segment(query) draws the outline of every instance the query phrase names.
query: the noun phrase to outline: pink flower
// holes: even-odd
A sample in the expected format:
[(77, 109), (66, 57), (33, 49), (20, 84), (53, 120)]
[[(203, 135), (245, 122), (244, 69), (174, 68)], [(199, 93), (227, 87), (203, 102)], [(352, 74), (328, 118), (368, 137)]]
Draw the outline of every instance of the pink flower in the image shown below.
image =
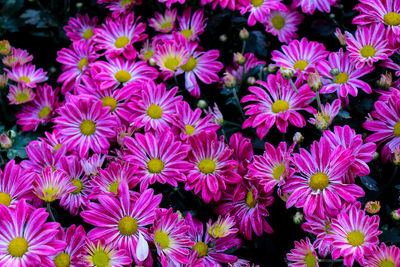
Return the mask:
[(65, 232), (61, 226), (57, 234), (56, 240), (64, 241), (67, 245), (65, 249), (58, 254), (54, 256), (52, 256), (55, 266), (65, 266), (67, 262), (73, 266), (78, 266), (80, 262), (79, 255), (80, 257), (81, 250), (85, 243), (85, 239), (86, 233), (82, 225), (79, 225), (77, 228), (75, 225), (71, 225)]
[(390, 246), (390, 247), (385, 245), (385, 243), (381, 242), (380, 247), (376, 247), (375, 251), (367, 256), (367, 266), (372, 267), (376, 267), (387, 266), (398, 266), (400, 263), (400, 249), (394, 245)]
[(185, 2), (185, 0), (157, 0), (160, 2), (166, 2), (167, 9), (168, 8), (170, 8), (173, 3), (179, 2), (180, 4), (184, 4)]
[(150, 18), (149, 21), (149, 26), (153, 28), (157, 31), (163, 33), (168, 33), (172, 32), (175, 28), (176, 17), (177, 15), (177, 10), (175, 9), (169, 10), (171, 9), (167, 9), (164, 14), (161, 14), (157, 12), (154, 13), (154, 18)]
[(292, 3), (292, 7), (297, 7), (301, 6), (303, 13), (313, 14), (315, 10), (316, 9), (320, 10), (318, 11), (329, 13), (332, 5), (335, 5), (338, 0), (294, 0)]
[(287, 266), (294, 267), (304, 267), (313, 266), (317, 267), (319, 266), (317, 253), (316, 254), (315, 250), (308, 237), (307, 236), (304, 242), (304, 240), (300, 240), (300, 242), (296, 241), (295, 242), (295, 248), (290, 251), (286, 256), (288, 260), (292, 262), (292, 263)]
[(10, 104), (15, 104), (15, 105), (27, 103), (33, 100), (34, 99), (36, 94), (34, 92), (31, 87), (24, 87), (19, 84), (16, 86), (14, 85), (10, 85), (10, 89), (8, 94), (7, 96), (8, 100), (9, 98)]
[(308, 122), (316, 126), (318, 129), (323, 130), (327, 129), (332, 123), (334, 119), (338, 114), (341, 108), (341, 102), (339, 99), (335, 99), (331, 104), (329, 103), (324, 104), (326, 105), (321, 104), (321, 111), (313, 114), (314, 118), (309, 118)]
[(298, 28), (297, 27), (303, 20), (304, 16), (302, 15), (294, 9), (290, 9), (288, 10), (272, 10), (267, 16), (264, 23), (267, 32), (271, 33), (272, 35), (277, 36), (280, 42), (290, 43), (294, 39), (298, 38), (297, 32)]
[(242, 7), (240, 8), (240, 12), (242, 15), (246, 13), (250, 13), (248, 19), (248, 25), (253, 26), (255, 25), (257, 21), (264, 24), (266, 21), (267, 16), (270, 14), (271, 10), (284, 11), (288, 10), (287, 9), (285, 5), (281, 3), (281, 0), (251, 0), (253, 1), (248, 0), (243, 2), (247, 3)]
[(7, 73), (9, 79), (14, 81), (18, 83), (24, 88), (26, 87), (35, 88), (37, 84), (45, 81), (48, 79), (46, 75), (48, 73), (43, 71), (43, 69), (36, 69), (35, 65), (29, 63), (25, 65), (20, 65), (18, 64), (12, 67), (12, 69), (10, 70), (6, 68), (4, 69)]
[(302, 229), (307, 232), (314, 234), (316, 238), (313, 244), (314, 248), (318, 249), (319, 255), (325, 258), (331, 251), (331, 242), (326, 239), (329, 235), (331, 230), (330, 225), (331, 225), (332, 217), (328, 216), (321, 217), (314, 215), (305, 217), (306, 221), (302, 225)]
[(205, 21), (208, 19), (204, 19), (204, 10), (202, 9), (197, 9), (194, 13), (192, 17), (191, 14), (191, 8), (186, 8), (183, 12), (182, 16), (178, 16), (177, 21), (178, 19), (178, 31), (189, 41), (194, 41), (198, 40), (198, 36), (202, 34), (203, 33), (206, 26), (206, 25)]
[(7, 67), (12, 67), (16, 65), (23, 65), (33, 60), (33, 56), (29, 54), (26, 50), (22, 49), (12, 48), (12, 51), (10, 55), (3, 57), (2, 61), (4, 65), (9, 66)]
[(68, 25), (63, 27), (66, 32), (67, 37), (69, 37), (71, 41), (85, 41), (90, 39), (94, 36), (93, 29), (96, 27), (98, 19), (96, 16), (91, 19), (88, 14), (80, 15), (82, 14), (77, 14), (76, 18), (72, 17), (68, 20)]
[(60, 147), (56, 149), (51, 146), (46, 142), (42, 141), (31, 141), (26, 147), (26, 152), (29, 160), (25, 160), (21, 162), (21, 166), (26, 169), (33, 171), (40, 174), (45, 168), (50, 167), (56, 169), (59, 167), (60, 159), (65, 156), (67, 148), (65, 145)]
[(232, 159), (236, 160), (239, 164), (237, 170), (238, 174), (242, 176), (246, 175), (247, 171), (248, 165), (251, 161), (253, 158), (253, 147), (251, 142), (251, 138), (243, 137), (242, 133), (237, 132), (230, 137), (229, 141), (229, 145), (232, 150)]

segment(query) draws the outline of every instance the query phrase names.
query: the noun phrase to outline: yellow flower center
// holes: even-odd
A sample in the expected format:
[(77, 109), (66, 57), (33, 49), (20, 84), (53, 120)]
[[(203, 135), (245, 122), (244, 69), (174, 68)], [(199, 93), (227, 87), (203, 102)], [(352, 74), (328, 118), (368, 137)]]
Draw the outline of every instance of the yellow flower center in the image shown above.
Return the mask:
[(302, 71), (308, 66), (308, 62), (304, 60), (299, 60), (295, 62), (294, 67), (295, 70), (298, 69), (301, 71)]
[(400, 121), (396, 123), (394, 127), (393, 132), (395, 136), (396, 137), (400, 137)]
[(189, 125), (185, 125), (186, 130), (186, 134), (191, 135), (195, 132), (195, 128), (193, 126)]
[(273, 168), (273, 178), (279, 181), (281, 176), (286, 170), (286, 169), (285, 165), (281, 164), (276, 166)]
[(285, 19), (282, 17), (278, 15), (277, 15), (273, 17), (271, 21), (275, 29), (279, 30), (283, 28), (285, 25)]
[(11, 200), (12, 200), (10, 195), (8, 193), (2, 192), (0, 194), (0, 204), (2, 204), (6, 206), (9, 206), (11, 202)]
[(82, 70), (84, 66), (88, 66), (88, 61), (87, 57), (83, 57), (79, 62), (78, 64), (78, 68), (82, 73)]
[(19, 80), (21, 80), (25, 82), (26, 83), (28, 83), (32, 80), (28, 77), (26, 76), (23, 76), (19, 77)]
[(57, 145), (53, 147), (56, 151), (58, 150), (63, 146), (61, 144), (57, 144)]
[(355, 231), (353, 232), (348, 233), (347, 238), (348, 241), (350, 245), (352, 245), (354, 247), (362, 245), (364, 242), (365, 235), (358, 231)]
[(197, 64), (196, 60), (192, 57), (190, 57), (186, 64), (185, 64), (181, 66), (182, 70), (186, 71), (184, 72), (189, 72), (193, 70), (193, 68), (194, 70)]
[(94, 34), (92, 29), (91, 28), (87, 29), (87, 30), (83, 32), (83, 38), (86, 40), (90, 39)]
[(172, 71), (175, 71), (178, 66), (179, 66), (181, 62), (175, 57), (170, 57), (172, 58), (167, 58), (164, 63), (165, 68), (166, 68)]
[(146, 114), (153, 119), (160, 119), (162, 116), (163, 111), (161, 107), (159, 105), (155, 104), (151, 104), (147, 110)]
[(29, 99), (29, 95), (26, 93), (23, 92), (21, 93), (16, 94), (15, 99), (18, 102), (23, 102), (28, 100)]
[(108, 190), (111, 192), (114, 192), (112, 193), (118, 194), (118, 189), (120, 181), (117, 181), (115, 182), (110, 186)]
[(96, 129), (96, 123), (91, 120), (84, 120), (80, 125), (80, 130), (83, 135), (88, 136), (93, 135), (95, 133)]
[(398, 26), (400, 23), (400, 14), (394, 12), (390, 12), (390, 13), (385, 14), (383, 18), (384, 22), (389, 25), (394, 26)]
[(122, 6), (129, 5), (135, 2), (135, 0), (122, 0), (121, 4)]
[(158, 230), (157, 232), (156, 230), (154, 242), (158, 242), (162, 249), (168, 248), (170, 241), (167, 233), (164, 232), (160, 230)]
[(161, 28), (165, 30), (166, 29), (172, 26), (172, 22), (170, 21), (165, 21), (165, 22), (161, 24)]
[(38, 113), (39, 118), (43, 118), (48, 116), (51, 111), (51, 108), (47, 106), (44, 107), (40, 110), (39, 115)]
[(93, 254), (92, 258), (92, 262), (94, 266), (99, 267), (109, 267), (110, 258), (108, 254), (104, 251), (102, 250), (98, 250)]
[(150, 58), (153, 57), (154, 53), (151, 51), (150, 50), (146, 51), (143, 55), (145, 57), (145, 61), (146, 60)]
[(254, 200), (253, 188), (252, 190), (248, 191), (245, 198), (245, 202), (248, 207), (253, 208), (255, 207), (258, 201), (259, 200)]
[(118, 224), (118, 228), (121, 234), (126, 236), (130, 236), (136, 233), (138, 226), (136, 219), (133, 218), (129, 216), (125, 216), (120, 220)]
[(324, 189), (328, 186), (329, 182), (329, 178), (328, 177), (325, 173), (319, 172), (311, 176), (309, 183), (310, 187), (315, 191), (319, 189), (319, 190), (323, 190)]
[(378, 266), (381, 267), (396, 267), (396, 266), (393, 260), (391, 259), (386, 259), (382, 261), (381, 261)]
[(150, 173), (161, 173), (161, 172), (164, 168), (164, 163), (159, 159), (154, 158), (147, 162), (147, 168)]
[(69, 254), (63, 252), (63, 253), (58, 254), (54, 259), (54, 263), (56, 267), (69, 267), (70, 265), (70, 255), (67, 255)]
[(116, 73), (114, 76), (116, 78), (118, 82), (123, 83), (127, 82), (128, 81), (132, 78), (130, 73), (129, 72), (124, 70), (121, 70), (117, 72)]
[(8, 246), (8, 253), (13, 257), (21, 257), (28, 251), (28, 247), (29, 245), (26, 239), (22, 237), (19, 237), (12, 239), (9, 245)]
[(305, 257), (305, 263), (307, 267), (315, 267), (317, 263), (317, 258), (311, 253), (313, 252), (309, 252)]
[(257, 7), (261, 6), (264, 2), (264, 0), (251, 0), (251, 4), (255, 7)]
[(129, 38), (125, 36), (120, 36), (122, 37), (117, 38), (115, 42), (115, 47), (118, 48), (123, 48), (128, 44), (130, 40)]
[(326, 233), (331, 234), (331, 230), (330, 232), (331, 226), (331, 222), (329, 221), (327, 221), (324, 228)]
[(181, 34), (185, 36), (186, 39), (190, 39), (188, 38), (193, 35), (193, 31), (190, 29), (185, 29), (181, 31)]
[(117, 106), (117, 102), (113, 97), (107, 96), (102, 98), (102, 106), (104, 107), (109, 106), (107, 107), (111, 107), (110, 112), (116, 111), (115, 110)]
[(83, 187), (83, 186), (82, 182), (78, 179), (72, 179), (71, 182), (72, 180), (73, 184), (76, 188), (75, 190), (70, 193), (74, 194), (77, 194), (81, 192)]
[(43, 191), (43, 197), (41, 197), (42, 200), (46, 202), (52, 202), (56, 200), (57, 198), (58, 188), (55, 188), (51, 187), (44, 190)]
[(193, 249), (195, 249), (198, 253), (198, 258), (201, 258), (207, 255), (209, 250), (208, 246), (203, 242), (199, 242), (201, 241), (197, 242), (196, 243), (192, 248)]
[(339, 84), (343, 84), (347, 82), (348, 80), (349, 75), (348, 74), (344, 72), (340, 72), (335, 78), (335, 83)]
[(199, 170), (204, 174), (209, 174), (214, 172), (216, 168), (216, 164), (214, 160), (210, 159), (202, 159), (198, 165)]
[(272, 106), (272, 111), (275, 113), (283, 112), (289, 109), (289, 103), (287, 101), (283, 100), (278, 100), (274, 102)]
[(365, 46), (360, 50), (360, 52), (362, 56), (362, 57), (366, 58), (375, 56), (376, 52), (375, 48), (369, 45)]

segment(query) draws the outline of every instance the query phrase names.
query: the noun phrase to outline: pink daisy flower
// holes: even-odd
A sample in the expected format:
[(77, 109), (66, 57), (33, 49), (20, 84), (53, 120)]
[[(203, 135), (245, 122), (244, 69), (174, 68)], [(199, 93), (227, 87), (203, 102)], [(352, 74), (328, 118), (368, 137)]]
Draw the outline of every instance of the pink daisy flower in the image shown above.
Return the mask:
[(146, 62), (142, 61), (137, 62), (124, 59), (120, 57), (118, 58), (108, 58), (108, 62), (104, 61), (98, 61), (92, 65), (91, 73), (93, 78), (99, 83), (99, 88), (109, 89), (107, 88), (116, 89), (121, 84), (125, 86), (131, 84), (135, 86), (142, 83), (146, 83), (147, 81), (154, 80), (158, 77), (158, 73), (156, 69), (152, 67), (148, 66)]
[(355, 206), (338, 214), (336, 219), (332, 220), (330, 233), (327, 238), (332, 244), (332, 258), (336, 259), (340, 257), (344, 257), (344, 265), (349, 266), (353, 266), (354, 260), (365, 266), (366, 261), (365, 257), (371, 255), (371, 254), (379, 243), (378, 237), (382, 232), (378, 230), (379, 226), (379, 216), (376, 215), (371, 217), (366, 215), (364, 210), (359, 210)]
[[(336, 53), (330, 53), (328, 57), (328, 61), (323, 61), (318, 66), (318, 70), (321, 76), (327, 77), (332, 80), (325, 79), (328, 83), (324, 84), (324, 85), (320, 91), (322, 94), (335, 92), (336, 90), (338, 96), (342, 99), (347, 99), (349, 94), (354, 97), (358, 95), (358, 88), (369, 94), (372, 92), (371, 87), (365, 82), (359, 79), (363, 76), (373, 71), (375, 67), (369, 66), (356, 67), (354, 62), (350, 59), (350, 52), (345, 52), (341, 49)], [(339, 70), (339, 75), (334, 76), (329, 72), (333, 69)]]
[(68, 25), (64, 26), (64, 30), (66, 31), (66, 36), (70, 38), (71, 41), (85, 41), (91, 39), (94, 35), (93, 29), (97, 26), (98, 19), (96, 16), (92, 18), (90, 18), (88, 14), (80, 15), (82, 14), (77, 14), (77, 18), (71, 17), (68, 22)]
[(251, 138), (243, 137), (242, 133), (238, 132), (232, 135), (229, 140), (229, 145), (233, 152), (232, 155), (232, 159), (236, 160), (238, 162), (238, 166), (237, 170), (238, 174), (242, 176), (242, 177), (245, 176), (248, 170), (248, 166), (251, 161), (253, 158), (253, 147), (251, 142)]
[(182, 16), (178, 16), (177, 21), (178, 19), (178, 30), (187, 40), (192, 41), (198, 40), (198, 36), (202, 34), (203, 33), (206, 26), (206, 25), (205, 21), (208, 19), (204, 19), (204, 10), (202, 9), (197, 9), (193, 14), (193, 16), (191, 16), (191, 8), (186, 8), (183, 12)]
[(80, 157), (85, 157), (88, 153), (90, 149), (97, 153), (106, 152), (109, 148), (110, 144), (108, 139), (115, 137), (115, 133), (113, 130), (115, 126), (115, 121), (108, 115), (110, 108), (103, 108), (101, 102), (90, 98), (71, 96), (68, 102), (58, 110), (59, 116), (54, 119), (55, 127), (63, 138), (67, 146), (73, 144), (79, 153)]
[(139, 5), (143, 2), (140, 0), (98, 0), (97, 3), (103, 3), (107, 4), (106, 6), (111, 12), (112, 10), (112, 15), (114, 18), (124, 13), (128, 13), (128, 12), (132, 11), (134, 5)]
[(330, 227), (332, 219), (330, 216), (319, 217), (315, 215), (311, 216), (305, 216), (306, 221), (301, 226), (304, 231), (314, 234), (316, 238), (313, 244), (314, 248), (318, 249), (319, 255), (325, 258), (331, 250), (331, 242), (327, 241), (326, 237), (329, 236), (331, 228)]
[(310, 146), (311, 154), (304, 149), (300, 149), (300, 154), (293, 154), (293, 163), (297, 168), (295, 175), (287, 178), (282, 192), (290, 195), (286, 203), (287, 208), (294, 206), (298, 208), (303, 208), (304, 212), (307, 216), (316, 215), (322, 217), (326, 214), (330, 215), (340, 209), (345, 202), (351, 203), (355, 202), (357, 198), (364, 196), (364, 192), (361, 187), (354, 184), (344, 184), (343, 177), (354, 161), (351, 149), (345, 149), (341, 146), (332, 149), (329, 142), (325, 138), (321, 138), (320, 142), (315, 142)]
[(201, 5), (203, 5), (203, 6), (207, 4), (212, 3), (212, 9), (215, 9), (217, 5), (221, 5), (219, 6), (223, 9), (227, 8), (233, 11), (235, 10), (239, 10), (242, 5), (244, 4), (243, 2), (247, 0), (242, 1), (244, 0), (201, 0)]
[(162, 33), (168, 33), (172, 32), (175, 28), (175, 24), (177, 15), (177, 10), (175, 9), (169, 10), (171, 9), (167, 9), (164, 14), (161, 14), (157, 12), (154, 13), (154, 18), (150, 18), (149, 21), (149, 26), (153, 28), (155, 30)]
[(164, 84), (156, 85), (152, 80), (147, 83), (142, 85), (142, 90), (138, 91), (138, 96), (130, 103), (130, 107), (133, 111), (132, 116), (128, 119), (131, 125), (137, 128), (144, 127), (145, 132), (152, 130), (160, 133), (172, 125), (175, 119), (176, 105), (180, 103), (183, 97), (179, 96), (175, 96), (179, 88), (177, 87), (167, 90)]
[(57, 149), (54, 148), (47, 143), (42, 141), (43, 142), (35, 141), (31, 141), (26, 147), (26, 152), (29, 160), (25, 160), (20, 163), (22, 167), (31, 171), (41, 174), (44, 169), (48, 167), (54, 169), (58, 169), (61, 158), (65, 156), (67, 146), (62, 146)]
[(235, 235), (238, 231), (238, 230), (235, 226), (235, 218), (230, 216), (228, 213), (227, 215), (223, 216), (218, 216), (218, 220), (213, 223), (211, 219), (208, 222), (206, 226), (208, 234), (213, 238), (215, 239), (227, 237), (233, 235)]
[(379, 245), (381, 246), (376, 248), (374, 252), (369, 255), (365, 255), (367, 256), (367, 266), (372, 267), (378, 267), (385, 266), (390, 267), (395, 266), (393, 267), (400, 265), (400, 249), (394, 245), (390, 246), (390, 247), (385, 244), (386, 243), (382, 243)]
[(135, 58), (137, 54), (136, 50), (133, 46), (134, 43), (144, 40), (147, 36), (144, 32), (145, 32), (146, 24), (144, 23), (138, 22), (138, 19), (135, 20), (133, 11), (126, 15), (122, 15), (113, 19), (109, 17), (106, 18), (105, 24), (103, 24), (93, 30), (95, 37), (95, 41), (97, 44), (97, 48), (101, 50), (106, 50), (106, 54), (113, 58), (120, 56), (122, 54), (126, 59), (130, 60)]
[(84, 221), (95, 226), (87, 235), (90, 240), (99, 240), (104, 239), (107, 244), (113, 244), (113, 248), (126, 249), (129, 256), (137, 259), (137, 255), (147, 246), (148, 251), (148, 245), (146, 241), (144, 247), (138, 247), (138, 243), (140, 236), (150, 241), (150, 236), (146, 227), (154, 223), (155, 211), (161, 201), (162, 195), (154, 195), (152, 189), (145, 190), (136, 201), (131, 201), (129, 191), (126, 183), (121, 182), (119, 189), (119, 199), (109, 195), (99, 195), (98, 200), (99, 203), (89, 202), (87, 210), (80, 212)]
[(367, 27), (366, 26), (358, 27), (356, 31), (354, 36), (350, 33), (346, 31), (345, 33), (346, 35), (347, 49), (350, 53), (350, 57), (355, 64), (357, 68), (360, 68), (366, 64), (369, 66), (372, 66), (374, 62), (387, 59), (393, 52), (388, 43), (385, 28), (383, 24), (374, 24)]
[(86, 233), (82, 225), (79, 225), (77, 228), (75, 225), (71, 225), (65, 232), (61, 226), (57, 234), (56, 240), (60, 240), (64, 241), (67, 245), (65, 249), (55, 256), (52, 256), (55, 267), (72, 266), (79, 266), (80, 262), (79, 256), (82, 248), (85, 243), (85, 239)]
[(188, 248), (194, 246), (195, 242), (191, 241), (187, 233), (190, 227), (186, 224), (184, 219), (179, 219), (178, 214), (173, 212), (172, 208), (168, 209), (156, 209), (153, 226), (150, 230), (151, 234), (151, 238), (156, 246), (157, 252), (161, 259), (160, 261), (163, 266), (176, 266), (179, 264), (186, 264), (188, 261), (188, 256), (189, 252)]
[(222, 137), (218, 142), (217, 134), (213, 131), (205, 131), (191, 137), (189, 141), (191, 148), (188, 158), (190, 165), (189, 172), (187, 176), (187, 183), (185, 186), (186, 191), (194, 189), (194, 194), (200, 194), (204, 201), (208, 203), (212, 200), (218, 201), (221, 197), (222, 191), (226, 190), (226, 184), (237, 184), (242, 180), (241, 176), (233, 171), (237, 165), (237, 161), (230, 159), (232, 152), (224, 142)]
[(83, 168), (86, 175), (89, 176), (93, 177), (98, 175), (101, 168), (105, 160), (106, 156), (104, 155), (99, 154), (95, 154), (90, 157), (86, 159), (86, 158), (81, 159), (81, 163), (82, 167)]
[(33, 60), (33, 56), (28, 53), (27, 50), (22, 49), (12, 48), (12, 51), (10, 55), (3, 57), (2, 61), (4, 65), (9, 66), (7, 67), (12, 67), (16, 65), (23, 65)]
[(282, 51), (275, 50), (271, 53), (273, 62), (274, 60), (277, 66), (284, 67), (289, 69), (293, 69), (296, 73), (307, 74), (315, 69), (316, 65), (326, 58), (329, 53), (330, 52), (326, 51), (324, 45), (320, 43), (312, 41), (308, 42), (307, 38), (302, 38), (300, 42), (298, 40), (294, 40), (290, 42), (288, 46), (284, 45), (282, 47)]
[(298, 94), (294, 89), (288, 80), (283, 79), (280, 73), (276, 75), (270, 74), (267, 79), (267, 83), (262, 81), (257, 81), (254, 86), (250, 86), (248, 90), (252, 93), (242, 98), (241, 102), (256, 102), (243, 107), (247, 110), (245, 114), (250, 116), (243, 124), (243, 128), (251, 127), (256, 128), (257, 135), (262, 140), (269, 130), (275, 123), (280, 132), (286, 133), (289, 122), (295, 126), (301, 128), (306, 125), (306, 121), (298, 111), (305, 110), (311, 113), (316, 113), (315, 109), (308, 104), (316, 94), (309, 89), (307, 84), (300, 86), (300, 79), (295, 83), (298, 88)]
[(244, 65), (239, 65), (234, 59), (234, 69), (233, 69), (228, 66), (226, 69), (227, 72), (233, 75), (237, 82), (243, 83), (242, 78), (243, 80), (244, 75), (255, 68), (260, 65), (264, 65), (267, 63), (264, 61), (260, 61), (256, 58), (254, 54), (249, 52), (249, 53), (244, 54), (245, 61)]
[(289, 9), (285, 11), (283, 10), (272, 10), (267, 16), (264, 23), (267, 32), (271, 33), (272, 35), (277, 36), (280, 42), (284, 42), (288, 44), (294, 39), (298, 38), (297, 32), (298, 28), (296, 27), (304, 20), (304, 16), (294, 9)]
[(62, 63), (62, 74), (58, 77), (57, 82), (62, 83), (61, 92), (64, 96), (66, 92), (70, 92), (74, 87), (76, 85), (80, 83), (82, 76), (88, 69), (90, 64), (96, 60), (100, 56), (96, 52), (91, 42), (76, 41), (71, 44), (70, 48), (63, 48), (57, 52), (57, 62)]
[(298, 8), (297, 7), (301, 6), (303, 14), (304, 13), (313, 14), (315, 10), (316, 9), (322, 12), (330, 13), (331, 6), (335, 5), (338, 0), (294, 0), (292, 3), (292, 7)]
[(143, 44), (142, 48), (139, 53), (138, 58), (142, 60), (147, 61), (153, 58), (156, 44), (157, 44), (158, 40), (154, 39), (150, 42), (149, 38), (148, 40), (147, 38), (146, 40)]
[(352, 153), (354, 156), (354, 162), (350, 166), (348, 171), (345, 175), (344, 180), (347, 183), (355, 183), (355, 177), (367, 176), (370, 172), (369, 166), (366, 164), (373, 159), (373, 156), (377, 146), (373, 143), (364, 143), (360, 134), (356, 134), (355, 130), (351, 129), (347, 124), (343, 127), (339, 126), (335, 126), (333, 131), (324, 131), (323, 135), (330, 144), (332, 149), (340, 145), (341, 146), (346, 149), (352, 149)]
[(157, 0), (160, 2), (166, 2), (167, 9), (168, 8), (170, 8), (172, 4), (176, 3), (177, 2), (181, 4), (184, 4), (185, 2), (185, 0)]
[(189, 151), (190, 147), (181, 143), (180, 141), (176, 140), (174, 135), (170, 132), (166, 131), (157, 136), (156, 136), (151, 133), (145, 133), (144, 135), (137, 133), (135, 134), (135, 138), (125, 137), (125, 143), (128, 149), (124, 158), (126, 160), (132, 165), (137, 167), (135, 173), (140, 183), (140, 191), (142, 192), (149, 187), (148, 186), (157, 182), (163, 184), (167, 183), (175, 187), (178, 186), (178, 181), (182, 182), (186, 182), (186, 170), (191, 166), (185, 160)]
[(61, 224), (54, 222), (45, 222), (49, 214), (42, 208), (35, 209), (23, 200), (21, 200), (16, 205), (15, 209), (10, 209), (4, 205), (0, 205), (0, 215), (2, 219), (0, 222), (0, 241), (0, 265), (5, 267), (24, 266), (53, 266), (54, 263), (50, 257), (56, 255), (66, 247), (65, 241), (55, 239), (54, 237), (59, 230)]
[(265, 193), (269, 194), (273, 191), (275, 186), (279, 186), (278, 193), (279, 195), (281, 190), (280, 188), (285, 182), (286, 178), (290, 177), (294, 174), (294, 170), (290, 163), (290, 159), (293, 147), (287, 148), (286, 142), (281, 142), (276, 149), (271, 143), (265, 142), (265, 150), (263, 156), (254, 155), (253, 162), (248, 165), (249, 172), (247, 173), (246, 178), (253, 181), (258, 184), (262, 185)]
[(44, 72), (41, 68), (37, 70), (36, 69), (35, 65), (28, 63), (29, 64), (21, 65), (17, 65), (13, 66), (11, 70), (10, 70), (6, 68), (4, 69), (7, 73), (9, 79), (14, 81), (18, 83), (23, 87), (26, 87), (35, 88), (37, 83), (40, 83), (45, 81), (48, 79), (46, 75), (47, 73), (48, 72)]
[(309, 118), (308, 122), (316, 126), (318, 129), (323, 130), (327, 129), (332, 123), (334, 119), (338, 114), (341, 108), (341, 102), (339, 99), (335, 99), (331, 104), (329, 103), (324, 104), (326, 105), (321, 104), (321, 111), (313, 114), (314, 118)]
[(248, 182), (244, 182), (235, 188), (235, 190), (229, 190), (225, 191), (221, 199), (223, 203), (216, 208), (216, 213), (223, 215), (229, 214), (235, 218), (236, 228), (237, 226), (241, 235), (248, 240), (251, 240), (253, 231), (258, 236), (262, 236), (263, 232), (272, 234), (273, 230), (266, 220), (270, 213), (265, 209), (273, 203), (274, 198), (265, 193), (262, 188), (255, 183)]
[(245, 5), (244, 6), (240, 8), (240, 12), (242, 15), (246, 13), (250, 13), (248, 19), (248, 24), (249, 26), (253, 26), (255, 25), (257, 21), (263, 24), (266, 22), (266, 17), (270, 14), (271, 10), (277, 10), (286, 11), (287, 9), (285, 5), (281, 3), (281, 0), (247, 0)]
[(295, 248), (290, 251), (286, 256), (288, 260), (292, 262), (287, 266), (294, 267), (307, 267), (312, 266), (317, 267), (319, 266), (317, 252), (316, 254), (315, 250), (308, 237), (307, 236), (304, 242), (304, 240), (300, 240), (300, 242), (296, 241), (295, 242)]
[(10, 104), (16, 104), (14, 105), (23, 104), (31, 101), (35, 98), (35, 94), (31, 87), (24, 87), (19, 84), (17, 85), (10, 85), (9, 88), (10, 88), (9, 92), (7, 96), (10, 102)]
[(48, 123), (52, 118), (58, 105), (58, 96), (57, 98), (58, 91), (58, 87), (54, 90), (50, 85), (46, 84), (42, 86), (37, 86), (37, 93), (34, 99), (29, 103), (23, 106), (22, 110), (16, 114), (17, 119), (17, 124), (22, 126), (22, 131), (36, 131), (39, 125), (44, 125)]

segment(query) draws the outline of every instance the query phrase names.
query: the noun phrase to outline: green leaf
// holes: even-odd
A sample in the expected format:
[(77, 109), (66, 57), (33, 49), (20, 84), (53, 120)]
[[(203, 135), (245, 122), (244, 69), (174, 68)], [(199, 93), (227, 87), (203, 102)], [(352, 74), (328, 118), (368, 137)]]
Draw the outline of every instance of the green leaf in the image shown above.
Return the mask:
[(363, 185), (368, 189), (372, 191), (377, 191), (379, 190), (377, 186), (377, 182), (372, 178), (368, 176), (363, 176), (365, 177), (360, 177), (360, 179)]

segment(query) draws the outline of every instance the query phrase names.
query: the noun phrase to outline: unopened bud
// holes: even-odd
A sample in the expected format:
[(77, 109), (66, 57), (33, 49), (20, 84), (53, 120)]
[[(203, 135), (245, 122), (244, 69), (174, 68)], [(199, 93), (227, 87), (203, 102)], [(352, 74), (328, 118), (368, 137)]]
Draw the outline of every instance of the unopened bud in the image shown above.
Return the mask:
[(246, 28), (242, 28), (244, 29), (240, 30), (239, 35), (240, 39), (245, 40), (249, 38), (249, 33)]
[(373, 160), (377, 160), (379, 157), (380, 156), (378, 152), (376, 150), (373, 155)]
[(0, 75), (0, 89), (3, 89), (7, 86), (8, 82), (8, 77), (6, 73), (2, 73), (4, 74)]
[(366, 203), (365, 207), (365, 211), (370, 214), (375, 214), (379, 212), (381, 208), (380, 203), (379, 201), (370, 201)]
[(245, 64), (246, 60), (247, 59), (243, 56), (244, 55), (238, 52), (237, 52), (235, 53), (234, 54), (234, 62), (238, 63), (237, 64), (241, 65)]
[(294, 75), (294, 71), (291, 69), (286, 68), (281, 66), (280, 69), (281, 74), (284, 79), (288, 80), (292, 79), (293, 75)]
[(149, 58), (148, 61), (149, 65), (152, 66), (156, 66), (157, 63), (156, 62), (153, 58)]
[(386, 71), (386, 73), (385, 74), (381, 74), (381, 75), (380, 79), (375, 83), (382, 89), (386, 89), (385, 90), (389, 89), (392, 85), (392, 75), (391, 73)]
[(267, 68), (267, 71), (270, 73), (275, 73), (277, 69), (277, 66), (275, 66), (271, 64), (269, 64)]
[(205, 100), (201, 99), (199, 101), (198, 99), (197, 106), (197, 107), (203, 109), (207, 107), (207, 102)]
[(0, 135), (0, 144), (1, 148), (6, 149), (7, 149), (11, 148), (13, 143), (11, 139), (5, 134), (4, 133)]
[(16, 132), (13, 130), (9, 130), (8, 132), (7, 130), (7, 134), (10, 138), (14, 139), (16, 136)]
[(8, 40), (3, 40), (1, 41), (0, 42), (0, 54), (5, 56), (9, 55), (11, 51), (11, 47), (10, 44)]
[(398, 210), (394, 210), (391, 212), (391, 216), (393, 220), (398, 221), (400, 220), (400, 209), (396, 209)]
[(234, 76), (230, 73), (226, 72), (223, 77), (224, 84), (226, 88), (234, 88), (236, 85), (236, 80)]
[(223, 34), (219, 36), (219, 40), (222, 42), (226, 42), (227, 40), (227, 35)]
[(304, 137), (300, 132), (296, 132), (293, 137), (293, 142), (300, 143), (304, 141)]
[(323, 85), (322, 84), (320, 76), (318, 72), (319, 71), (314, 71), (316, 72), (311, 72), (308, 77), (307, 82), (309, 86), (312, 91), (317, 92), (321, 89)]
[(395, 150), (393, 154), (394, 154), (393, 159), (393, 164), (397, 166), (399, 166), (400, 164), (400, 152), (399, 150)]
[(315, 124), (316, 128), (322, 131), (323, 130), (327, 129), (329, 125), (329, 118), (328, 116), (323, 114), (319, 112), (318, 112), (316, 116), (315, 117)]
[(333, 76), (337, 76), (340, 72), (341, 71), (337, 68), (334, 68), (330, 70), (330, 74)]
[(329, 17), (330, 19), (334, 19), (335, 18), (335, 14), (331, 13), (330, 12)]
[(249, 78), (248, 76), (247, 82), (249, 85), (253, 85), (254, 84), (256, 80), (255, 77), (251, 76)]
[(81, 2), (77, 2), (76, 4), (76, 8), (78, 8), (78, 9), (83, 7), (83, 3)]
[(339, 28), (337, 28), (335, 34), (335, 35), (338, 39), (340, 43), (341, 46), (346, 46), (347, 44), (346, 40), (346, 36), (343, 34)]
[(298, 211), (293, 217), (293, 222), (296, 224), (300, 224), (304, 222), (304, 215), (303, 213)]

